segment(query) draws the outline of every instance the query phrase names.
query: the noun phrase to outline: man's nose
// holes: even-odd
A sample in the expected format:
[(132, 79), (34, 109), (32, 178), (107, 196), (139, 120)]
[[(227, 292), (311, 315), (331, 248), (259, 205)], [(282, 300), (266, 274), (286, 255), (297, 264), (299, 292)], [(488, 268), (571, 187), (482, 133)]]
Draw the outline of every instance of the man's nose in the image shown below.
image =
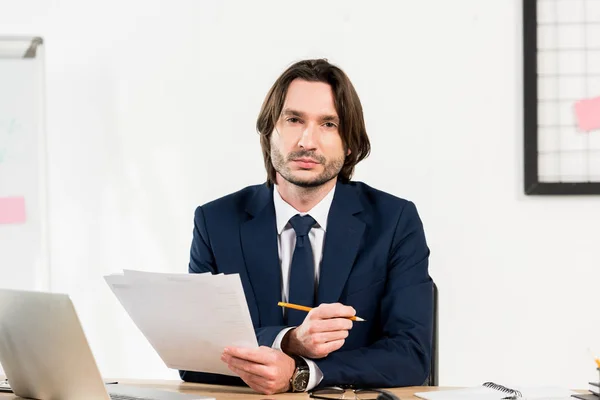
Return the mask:
[(298, 143), (299, 146), (305, 149), (311, 149), (311, 150), (316, 148), (316, 135), (318, 135), (317, 131), (318, 127), (313, 124), (307, 124), (303, 131)]

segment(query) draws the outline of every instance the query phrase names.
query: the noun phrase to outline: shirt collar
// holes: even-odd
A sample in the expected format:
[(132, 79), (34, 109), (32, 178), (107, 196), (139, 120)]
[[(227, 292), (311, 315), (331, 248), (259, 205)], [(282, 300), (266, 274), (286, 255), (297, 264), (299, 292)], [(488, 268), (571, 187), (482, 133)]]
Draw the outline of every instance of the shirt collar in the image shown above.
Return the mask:
[(278, 234), (282, 233), (289, 221), (294, 215), (299, 214), (303, 216), (309, 214), (313, 217), (318, 225), (326, 232), (328, 215), (333, 199), (335, 191), (335, 185), (322, 200), (310, 210), (304, 213), (298, 211), (289, 204), (283, 200), (278, 190), (278, 186), (275, 184), (273, 191), (274, 204), (276, 217), (277, 230)]

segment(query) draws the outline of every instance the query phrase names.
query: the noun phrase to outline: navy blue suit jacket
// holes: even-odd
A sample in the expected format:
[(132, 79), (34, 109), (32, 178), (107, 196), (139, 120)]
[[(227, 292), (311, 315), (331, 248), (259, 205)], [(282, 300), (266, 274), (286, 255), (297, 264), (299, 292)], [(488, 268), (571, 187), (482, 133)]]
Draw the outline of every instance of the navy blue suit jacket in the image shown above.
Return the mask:
[[(361, 387), (391, 387), (423, 384), (429, 374), (433, 318), (432, 283), (428, 271), (428, 250), (421, 221), (413, 203), (379, 191), (359, 182), (344, 184), (337, 182), (329, 214), (324, 243), (317, 298), (317, 303), (341, 303), (352, 306), (366, 322), (355, 322), (343, 347), (324, 358), (314, 360), (325, 376), (319, 386), (351, 384)], [(281, 276), (272, 188), (264, 184), (247, 188), (197, 208), (189, 269), (190, 273), (236, 273), (240, 275), (259, 345), (271, 346), (278, 333), (285, 327), (281, 308), (277, 304), (281, 299)], [(243, 384), (240, 378), (190, 371), (179, 371), (183, 380), (197, 382), (227, 384)]]

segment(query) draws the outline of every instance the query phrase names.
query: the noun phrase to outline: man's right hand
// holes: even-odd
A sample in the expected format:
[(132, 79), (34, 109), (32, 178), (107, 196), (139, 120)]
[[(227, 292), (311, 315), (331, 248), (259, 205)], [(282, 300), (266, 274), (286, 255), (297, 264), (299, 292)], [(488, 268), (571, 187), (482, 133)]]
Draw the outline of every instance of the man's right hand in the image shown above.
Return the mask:
[(301, 325), (289, 331), (284, 337), (281, 344), (282, 350), (287, 354), (292, 354), (301, 356), (312, 359), (324, 358), (330, 353), (337, 350), (342, 347), (353, 325), (352, 321), (346, 318), (356, 315), (355, 308), (338, 303), (332, 304), (322, 304), (310, 311)]

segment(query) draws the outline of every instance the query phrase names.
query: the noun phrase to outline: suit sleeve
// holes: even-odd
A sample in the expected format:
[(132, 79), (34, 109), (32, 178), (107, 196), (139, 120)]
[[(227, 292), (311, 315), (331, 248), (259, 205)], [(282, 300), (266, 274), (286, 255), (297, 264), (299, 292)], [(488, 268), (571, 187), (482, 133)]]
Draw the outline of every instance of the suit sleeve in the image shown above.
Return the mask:
[(203, 211), (201, 207), (198, 207), (195, 212), (193, 238), (190, 252), (189, 273), (202, 273), (209, 272), (213, 274), (217, 273), (214, 256), (211, 248)]
[(369, 346), (357, 349), (333, 352), (325, 358), (315, 361), (323, 373), (324, 377), (319, 386), (329, 386), (341, 383), (350, 384), (360, 387), (390, 387), (422, 385), (428, 377), (430, 365), (433, 319), (433, 285), (428, 272), (429, 251), (426, 242), (422, 224), (414, 204), (409, 202), (404, 207), (397, 222), (388, 263), (388, 278), (380, 307), (381, 338)]

